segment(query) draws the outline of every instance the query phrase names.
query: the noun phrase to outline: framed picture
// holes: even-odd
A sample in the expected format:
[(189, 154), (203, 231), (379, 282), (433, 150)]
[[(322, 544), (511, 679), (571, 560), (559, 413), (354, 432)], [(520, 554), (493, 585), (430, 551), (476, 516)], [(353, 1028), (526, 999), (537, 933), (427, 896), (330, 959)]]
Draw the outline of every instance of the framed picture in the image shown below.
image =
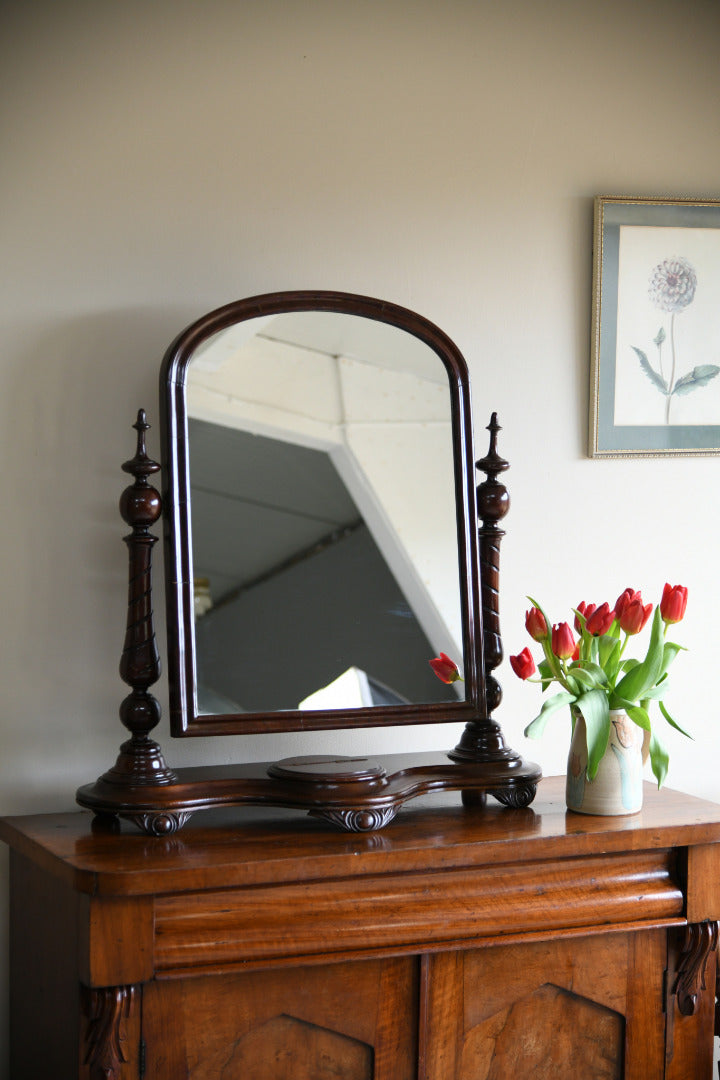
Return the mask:
[(720, 200), (673, 200), (645, 198), (597, 197), (595, 201), (591, 391), (590, 396), (589, 455), (599, 457), (720, 454)]

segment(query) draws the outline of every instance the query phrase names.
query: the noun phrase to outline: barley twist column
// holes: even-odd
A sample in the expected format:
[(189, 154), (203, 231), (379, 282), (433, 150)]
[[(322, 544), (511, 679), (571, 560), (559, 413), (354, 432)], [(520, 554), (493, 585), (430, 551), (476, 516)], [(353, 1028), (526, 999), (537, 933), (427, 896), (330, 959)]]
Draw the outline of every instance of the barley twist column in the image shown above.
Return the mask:
[(459, 744), (449, 755), (455, 762), (475, 762), (487, 776), (486, 792), (463, 791), (465, 804), (482, 804), (488, 792), (508, 806), (526, 806), (532, 801), (541, 772), (537, 765), (526, 762), (505, 744), (499, 724), (492, 716), (502, 700), (502, 688), (492, 673), (500, 664), (504, 654), (500, 631), (499, 602), (500, 541), (505, 534), (499, 525), (509, 509), (510, 500), (506, 487), (497, 477), (510, 466), (497, 452), (497, 435), (501, 429), (497, 419), (497, 414), (493, 412), (489, 426), (490, 443), (487, 455), (477, 462), (477, 466), (487, 477), (477, 488), (477, 504), (480, 521), (479, 543), (483, 639), (487, 716), (468, 723)]

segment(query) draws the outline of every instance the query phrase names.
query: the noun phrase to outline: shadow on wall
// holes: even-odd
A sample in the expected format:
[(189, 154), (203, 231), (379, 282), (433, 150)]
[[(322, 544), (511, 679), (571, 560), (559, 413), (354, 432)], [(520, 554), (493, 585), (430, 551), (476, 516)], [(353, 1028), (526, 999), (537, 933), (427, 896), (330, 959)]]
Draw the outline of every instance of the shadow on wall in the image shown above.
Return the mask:
[[(120, 310), (69, 320), (48, 320), (10, 327), (7, 353), (15, 358), (5, 366), (0, 427), (5, 443), (4, 500), (6, 526), (2, 540), (4, 618), (0, 722), (3, 753), (0, 765), (1, 813), (72, 807), (75, 787), (106, 767), (118, 741), (117, 708), (125, 689), (116, 670), (123, 640), (127, 584), (127, 557), (120, 538), (128, 531), (116, 510), (120, 493), (130, 481), (119, 465), (133, 455), (135, 434), (131, 428), (139, 407), (146, 407), (151, 424), (149, 453), (159, 456), (158, 374), (162, 356), (173, 335), (195, 314), (170, 308), (156, 311)], [(155, 598), (156, 608), (163, 602), (161, 588)]]

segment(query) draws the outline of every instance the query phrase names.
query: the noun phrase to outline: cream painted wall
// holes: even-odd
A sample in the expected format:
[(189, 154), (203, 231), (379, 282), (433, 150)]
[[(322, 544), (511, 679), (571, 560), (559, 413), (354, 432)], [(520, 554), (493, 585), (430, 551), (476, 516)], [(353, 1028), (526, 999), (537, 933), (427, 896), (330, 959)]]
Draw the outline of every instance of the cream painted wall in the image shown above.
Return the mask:
[[(720, 195), (719, 8), (715, 2), (532, 0), (347, 0), (125, 0), (29, 0), (4, 7), (0, 64), (2, 243), (0, 394), (3, 470), (0, 810), (5, 814), (72, 809), (74, 790), (110, 765), (120, 739), (116, 705), (125, 690), (117, 675), (125, 593), (125, 556), (116, 508), (134, 413), (141, 404), (157, 417), (157, 365), (167, 343), (190, 319), (223, 302), (269, 289), (334, 288), (376, 295), (416, 309), (443, 327), (464, 351), (472, 371), (479, 448), (491, 409), (499, 411), (513, 503), (503, 548), (502, 610), (508, 652), (524, 646), (524, 595), (533, 590), (559, 617), (572, 602), (613, 598), (629, 584), (656, 598), (665, 580), (689, 585), (691, 600), (681, 637), (691, 650), (677, 662), (672, 705), (697, 737), (693, 745), (673, 738), (669, 785), (717, 798), (718, 725), (713, 692), (720, 585), (715, 547), (720, 527), (717, 459), (592, 461), (585, 458), (593, 194)], [(370, 733), (167, 744), (170, 762), (273, 757), (322, 747), (338, 753), (406, 746), (409, 733)], [(540, 744), (527, 744), (521, 730), (538, 705), (534, 690), (517, 682), (504, 664), (505, 700), (500, 714), (508, 741), (552, 771), (562, 770), (569, 732), (559, 721)], [(414, 745), (447, 747), (457, 734), (439, 729), (410, 735)]]

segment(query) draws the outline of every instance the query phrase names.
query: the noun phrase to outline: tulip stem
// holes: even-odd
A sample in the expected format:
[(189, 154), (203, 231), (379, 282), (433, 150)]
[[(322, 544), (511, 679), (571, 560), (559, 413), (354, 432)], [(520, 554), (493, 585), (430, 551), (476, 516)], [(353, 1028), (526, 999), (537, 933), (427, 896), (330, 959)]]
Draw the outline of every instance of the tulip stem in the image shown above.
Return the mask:
[(561, 682), (563, 673), (559, 662), (552, 650), (549, 640), (546, 638), (541, 643), (546, 660), (554, 678)]

